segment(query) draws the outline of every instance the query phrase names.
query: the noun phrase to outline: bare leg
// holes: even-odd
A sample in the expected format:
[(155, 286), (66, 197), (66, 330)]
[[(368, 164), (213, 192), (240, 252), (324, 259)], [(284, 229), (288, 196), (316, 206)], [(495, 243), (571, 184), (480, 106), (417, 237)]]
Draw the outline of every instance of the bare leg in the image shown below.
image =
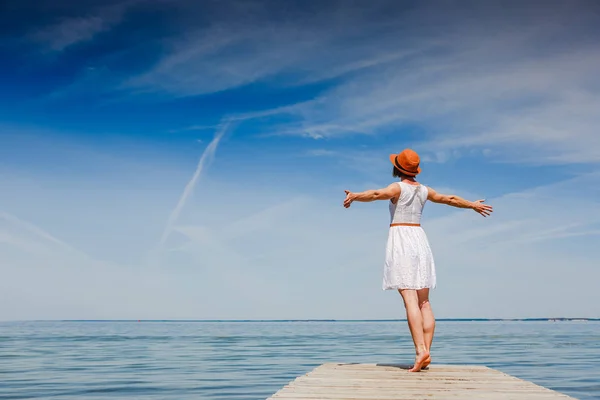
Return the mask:
[(423, 329), (423, 320), (421, 312), (419, 308), (418, 298), (416, 290), (406, 289), (400, 289), (399, 291), (404, 301), (408, 323), (415, 347), (416, 352), (415, 365), (408, 371), (417, 372), (421, 370), (423, 362), (429, 357), (429, 352), (425, 344)]
[[(426, 348), (429, 353), (431, 352), (431, 347), (433, 339), (435, 327), (435, 320), (434, 316), (429, 300), (429, 288), (425, 288), (423, 289), (417, 290), (418, 301), (423, 321), (423, 330), (424, 340)], [(422, 366), (423, 368), (428, 366), (432, 359), (428, 357)]]

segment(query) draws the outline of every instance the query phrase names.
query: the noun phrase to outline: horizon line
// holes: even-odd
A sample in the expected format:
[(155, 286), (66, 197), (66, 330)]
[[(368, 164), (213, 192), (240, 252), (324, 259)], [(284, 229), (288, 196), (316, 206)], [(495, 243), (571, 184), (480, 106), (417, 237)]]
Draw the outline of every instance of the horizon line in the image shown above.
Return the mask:
[[(406, 319), (40, 319), (38, 320), (8, 320), (0, 321), (0, 323), (15, 322), (201, 322), (205, 323), (216, 322), (314, 322), (406, 322)], [(557, 321), (600, 321), (600, 317), (533, 317), (531, 318), (439, 318), (435, 321), (444, 322), (492, 322), (496, 321), (501, 322), (527, 322), (546, 321), (550, 322)]]

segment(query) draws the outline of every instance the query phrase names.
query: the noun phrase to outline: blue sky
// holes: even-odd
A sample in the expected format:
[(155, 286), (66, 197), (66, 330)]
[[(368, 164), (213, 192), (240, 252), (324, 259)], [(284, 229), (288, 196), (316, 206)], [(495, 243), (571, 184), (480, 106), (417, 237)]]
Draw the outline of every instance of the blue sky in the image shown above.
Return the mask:
[(392, 183), (388, 154), (411, 147), (422, 155), (422, 183), (470, 199), (485, 198), (496, 208), (493, 217), (484, 220), (473, 212), (428, 204), (423, 221), (436, 257), (439, 286), (431, 297), (438, 317), (489, 317), (600, 316), (600, 268), (600, 131), (600, 7), (593, 1), (496, 2), (334, 1), (305, 2), (156, 0), (52, 2), (7, 1), (0, 13), (0, 155), (0, 319), (184, 319), (404, 318), (399, 295), (381, 290), (384, 248), (389, 216), (385, 202), (343, 208), (344, 189), (359, 191)]

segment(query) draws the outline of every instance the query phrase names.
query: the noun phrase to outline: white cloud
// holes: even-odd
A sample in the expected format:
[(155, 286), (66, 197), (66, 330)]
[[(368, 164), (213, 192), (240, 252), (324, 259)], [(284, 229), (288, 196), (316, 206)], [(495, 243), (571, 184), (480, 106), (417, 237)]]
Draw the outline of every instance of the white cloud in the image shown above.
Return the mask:
[(191, 178), (186, 185), (182, 194), (173, 210), (171, 211), (159, 243), (159, 251), (162, 250), (162, 247), (170, 234), (174, 225), (177, 221), (182, 210), (185, 206), (187, 200), (192, 193), (200, 177), (205, 166), (209, 165), (213, 158), (220, 142), (229, 127), (230, 122), (226, 120), (216, 133), (213, 139), (206, 148), (199, 159), (198, 164)]
[[(33, 244), (39, 244), (43, 243), (47, 246), (57, 246), (63, 250), (74, 251), (72, 247), (36, 226), (28, 222), (22, 220), (13, 215), (4, 212), (0, 212), (0, 220), (5, 231), (3, 237), (0, 241), (4, 241), (8, 243), (24, 245), (23, 248), (27, 249), (26, 243)], [(28, 236), (34, 240), (23, 239), (22, 236)], [(10, 233), (15, 233), (14, 235)]]
[(461, 156), (460, 149), (478, 149), (492, 160), (541, 164), (595, 163), (600, 161), (599, 124), (600, 92), (595, 82), (600, 60), (595, 31), (597, 14), (584, 11), (594, 3), (583, 1), (568, 5), (564, 3), (513, 3), (513, 7), (505, 7), (500, 3), (446, 3), (433, 8), (423, 5), (407, 10), (390, 1), (367, 7), (358, 4), (322, 5), (319, 13), (312, 15), (300, 13), (278, 19), (256, 4), (249, 9), (233, 7), (227, 15), (213, 10), (212, 26), (194, 29), (171, 42), (169, 53), (150, 71), (129, 81), (127, 85), (148, 90), (166, 91), (175, 95), (195, 95), (224, 90), (259, 81), (281, 86), (290, 86), (336, 78), (330, 88), (310, 101), (277, 110), (295, 116), (295, 123), (275, 124), (267, 129), (276, 134), (298, 134), (317, 139), (352, 134), (374, 134), (402, 129), (405, 125), (419, 126), (424, 134), (413, 139), (438, 155), (438, 161)]
[[(177, 207), (166, 229), (164, 224), (193, 168), (154, 149), (145, 153), (136, 148), (144, 142), (118, 146), (113, 155), (70, 143), (54, 143), (57, 134), (41, 139), (14, 133), (9, 138), (18, 154), (26, 154), (41, 164), (21, 165), (18, 173), (2, 165), (3, 195), (0, 199), (0, 319), (45, 318), (392, 318), (402, 316), (399, 295), (380, 290), (383, 253), (388, 217), (386, 203), (358, 204), (347, 211), (341, 207), (344, 187), (327, 187), (310, 175), (310, 189), (290, 179), (261, 179), (259, 163), (250, 179), (224, 174), (203, 180), (202, 196), (190, 196), (185, 210)], [(280, 87), (331, 79), (329, 88), (309, 102), (233, 117), (276, 122), (267, 134), (300, 134), (314, 138), (335, 138), (351, 134), (388, 134), (410, 123), (426, 134), (410, 139), (424, 148), (423, 161), (443, 162), (467, 154), (482, 154), (490, 160), (526, 163), (597, 163), (600, 159), (597, 129), (599, 102), (596, 77), (600, 64), (596, 43), (586, 33), (597, 17), (572, 5), (502, 7), (474, 1), (466, 14), (462, 2), (433, 10), (420, 6), (405, 12), (390, 2), (371, 6), (328, 8), (317, 14), (307, 12), (298, 19), (274, 18), (255, 3), (214, 20), (213, 24), (167, 43), (169, 54), (152, 69), (126, 83), (141, 90), (164, 91), (179, 96), (220, 91), (263, 80)], [(598, 282), (599, 174), (592, 173), (569, 180), (489, 199), (496, 213), (486, 220), (472, 212), (448, 210), (438, 219), (428, 205), (424, 223), (436, 255), (440, 285), (433, 298), (438, 317), (597, 316)], [(345, 149), (332, 146), (297, 155), (321, 156), (323, 177), (337, 167), (380, 170), (388, 166), (387, 151), (355, 147)], [(45, 38), (56, 50), (92, 38), (107, 26), (92, 21), (75, 22), (68, 35)], [(166, 231), (162, 263), (149, 268), (144, 257)], [(469, 181), (448, 184), (474, 191)], [(279, 125), (281, 113), (297, 119)], [(342, 186), (358, 179), (349, 173)]]
[[(297, 108), (307, 132), (317, 128), (321, 136), (345, 135), (357, 131), (375, 133), (395, 127), (399, 129), (405, 124), (420, 124), (428, 134), (419, 139), (424, 142), (423, 147), (439, 151), (478, 147), (483, 150), (490, 147), (508, 150), (501, 159), (511, 161), (515, 158), (533, 163), (587, 163), (600, 161), (600, 137), (596, 128), (600, 122), (595, 111), (600, 108), (600, 94), (585, 86), (600, 68), (600, 54), (595, 46), (573, 50), (533, 61), (516, 59), (509, 53), (495, 65), (487, 65), (488, 44), (484, 38), (476, 46), (450, 63), (442, 53), (422, 58), (416, 66), (404, 67), (398, 65), (357, 77), (335, 88), (313, 103), (305, 103)], [(338, 128), (352, 125), (352, 131)]]
[(337, 152), (331, 150), (323, 149), (314, 149), (307, 151), (306, 154), (308, 156), (318, 157), (331, 156), (338, 154)]
[[(436, 298), (455, 298), (458, 302), (452, 307), (440, 304), (442, 313), (451, 312), (453, 307), (470, 308), (463, 316), (492, 315), (500, 317), (521, 316), (574, 315), (578, 314), (598, 315), (592, 306), (581, 308), (566, 298), (584, 296), (586, 301), (597, 302), (591, 282), (600, 278), (600, 273), (595, 266), (598, 252), (594, 245), (598, 240), (598, 226), (600, 222), (600, 205), (593, 199), (599, 194), (600, 174), (593, 173), (488, 200), (495, 208), (492, 217), (484, 219), (472, 212), (463, 212), (426, 222), (425, 229), (430, 233), (442, 285)], [(467, 307), (469, 300), (477, 300)]]
[[(129, 181), (126, 192), (115, 190), (106, 180), (94, 182), (98, 193), (109, 192), (112, 206), (107, 210), (105, 197), (86, 196), (89, 186), (74, 176), (59, 184), (60, 192), (51, 191), (55, 183), (36, 187), (36, 193), (19, 181), (7, 186), (16, 198), (29, 199), (20, 211), (20, 224), (3, 224), (0, 237), (19, 238), (19, 242), (4, 239), (0, 256), (1, 287), (0, 319), (83, 318), (390, 318), (403, 317), (399, 295), (381, 291), (381, 273), (388, 217), (386, 203), (356, 204), (348, 211), (341, 206), (344, 193), (331, 190), (331, 197), (305, 193), (300, 188), (259, 186), (253, 181), (203, 179), (202, 191), (209, 195), (190, 197), (189, 208), (174, 226), (161, 265), (149, 268), (144, 262), (144, 253), (154, 242), (143, 237), (159, 238), (165, 213), (179, 191), (165, 183), (175, 178), (167, 174), (159, 182), (155, 174)], [(433, 203), (426, 208), (424, 225), (432, 244), (438, 267), (439, 287), (433, 294), (433, 304), (439, 317), (599, 316), (594, 306), (600, 300), (594, 286), (598, 279), (596, 242), (600, 211), (595, 200), (600, 186), (598, 173), (487, 200), (496, 208), (493, 216), (485, 220), (471, 211), (447, 209), (448, 215), (431, 219)], [(109, 263), (81, 257), (72, 244), (56, 237), (57, 230), (65, 233), (61, 237), (77, 238), (79, 248), (88, 249), (89, 242)], [(47, 215), (56, 213), (54, 196), (70, 209), (68, 215), (60, 208), (63, 218), (51, 218)], [(85, 225), (77, 224), (83, 213), (95, 213), (108, 229), (98, 230), (99, 222), (84, 217)], [(149, 196), (145, 189), (149, 182), (164, 189)], [(34, 244), (49, 240), (52, 244), (50, 253)], [(177, 173), (175, 180), (185, 185), (185, 173)], [(22, 221), (30, 215), (35, 216), (35, 223)], [(4, 182), (20, 178), (4, 174)], [(119, 158), (109, 161), (119, 169)], [(131, 249), (138, 251), (136, 258), (129, 255)], [(8, 211), (19, 208), (15, 202)], [(111, 239), (118, 233), (121, 241)], [(163, 193), (167, 187), (175, 193)]]
[[(370, 36), (373, 32), (382, 28), (387, 29), (395, 23), (389, 18), (381, 24), (380, 16), (372, 16), (381, 8), (394, 9), (392, 3), (370, 7), (370, 11), (349, 4), (319, 3), (319, 13), (305, 13), (298, 9), (293, 13), (284, 12), (276, 2), (248, 2), (244, 4), (235, 3), (224, 8), (203, 7), (203, 13), (208, 16), (208, 25), (199, 26), (195, 24), (183, 35), (168, 42), (168, 53), (161, 61), (147, 72), (128, 81), (126, 86), (153, 91), (165, 91), (175, 95), (194, 95), (222, 91), (268, 78), (278, 80), (287, 85), (305, 84), (338, 77), (401, 59), (421, 49), (397, 50), (390, 40), (373, 45), (379, 38)], [(188, 4), (187, 11), (192, 13), (195, 6)]]
[(99, 34), (107, 31), (116, 25), (121, 22), (128, 8), (140, 1), (138, 0), (128, 0), (114, 5), (106, 6), (90, 11), (84, 15), (64, 18), (55, 24), (49, 25), (34, 32), (30, 36), (31, 39), (47, 46), (51, 51), (61, 51), (75, 44), (90, 41)]
[(40, 42), (46, 42), (53, 51), (60, 51), (71, 45), (92, 39), (97, 34), (109, 28), (111, 24), (103, 18), (97, 17), (80, 17), (78, 18), (71, 18), (37, 32), (33, 35), (33, 39)]

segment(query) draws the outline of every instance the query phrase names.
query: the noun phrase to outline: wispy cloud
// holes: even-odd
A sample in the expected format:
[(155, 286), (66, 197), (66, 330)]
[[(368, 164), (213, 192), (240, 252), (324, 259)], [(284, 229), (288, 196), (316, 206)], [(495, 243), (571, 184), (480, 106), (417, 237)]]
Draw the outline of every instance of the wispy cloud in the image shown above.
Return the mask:
[[(402, 130), (404, 126), (419, 125), (426, 134), (415, 140), (426, 142), (423, 147), (443, 154), (456, 149), (480, 148), (482, 151), (491, 146), (505, 150), (499, 158), (497, 153), (492, 158), (507, 161), (517, 160), (532, 163), (579, 163), (600, 162), (600, 136), (596, 133), (600, 118), (594, 110), (600, 108), (600, 93), (587, 85), (600, 67), (600, 58), (597, 46), (581, 46), (576, 49), (563, 50), (553, 55), (528, 58), (515, 56), (512, 50), (495, 53), (496, 63), (490, 63), (488, 54), (490, 45), (486, 39), (472, 39), (466, 43), (455, 36), (448, 44), (447, 49), (453, 49), (451, 58), (443, 52), (414, 59), (412, 65), (398, 65), (356, 77), (326, 93), (318, 100), (298, 107), (300, 130), (311, 132), (317, 128), (320, 136), (336, 136), (352, 134), (358, 131), (374, 134), (392, 129)], [(528, 43), (532, 50), (536, 45), (533, 39), (524, 33), (520, 39), (520, 47)], [(507, 47), (513, 38), (505, 38)], [(473, 37), (481, 36), (476, 32), (472, 32)], [(344, 128), (352, 125), (352, 130)]]
[[(387, 154), (411, 143), (422, 155), (423, 161), (441, 163), (468, 156), (473, 172), (490, 175), (490, 179), (464, 179), (441, 182), (469, 199), (468, 192), (514, 192), (487, 199), (496, 208), (493, 217), (484, 220), (473, 212), (429, 205), (423, 221), (439, 266), (439, 316), (516, 316), (596, 311), (598, 282), (599, 176), (593, 173), (545, 186), (520, 189), (553, 168), (530, 168), (511, 179), (494, 180), (503, 172), (487, 163), (558, 164), (599, 163), (598, 6), (594, 1), (486, 1), (401, 4), (397, 2), (304, 1), (297, 8), (276, 0), (220, 2), (146, 1), (151, 7), (131, 9), (132, 2), (111, 1), (108, 6), (97, 0), (68, 8), (65, 15), (39, 18), (52, 21), (27, 37), (51, 52), (42, 56), (58, 63), (40, 63), (38, 76), (21, 78), (57, 88), (59, 95), (44, 100), (49, 107), (32, 107), (33, 100), (15, 108), (15, 118), (26, 114), (33, 124), (46, 120), (51, 130), (29, 135), (11, 128), (4, 129), (2, 174), (3, 190), (0, 219), (0, 318), (179, 318), (328, 318), (394, 318), (387, 295), (372, 295), (380, 286), (387, 217), (386, 203), (341, 208), (345, 184), (367, 190), (391, 175)], [(236, 179), (240, 169), (226, 168), (205, 181), (206, 167), (222, 148), (226, 125), (213, 126), (223, 115), (248, 129), (236, 136), (237, 149), (243, 149), (254, 169), (250, 179)], [(74, 91), (96, 102), (75, 120), (69, 106), (79, 110)], [(194, 140), (200, 136), (208, 145), (198, 161), (195, 153), (190, 168), (183, 153), (200, 147)], [(65, 68), (74, 71), (73, 91), (54, 78)], [(160, 268), (148, 268), (147, 249), (159, 250)], [(295, 158), (293, 172), (280, 167), (283, 153)], [(171, 127), (190, 134), (168, 135), (168, 149), (163, 140)], [(20, 66), (18, 57), (6, 63), (9, 72)], [(65, 2), (53, 2), (51, 10), (64, 12)], [(89, 132), (76, 131), (78, 124), (94, 124)], [(97, 69), (87, 73), (75, 70), (88, 67), (92, 58)], [(441, 179), (438, 165), (426, 179)], [(342, 169), (346, 176), (338, 184), (331, 181)], [(162, 114), (151, 123), (137, 116)], [(96, 262), (86, 253), (112, 262)], [(144, 26), (155, 15), (158, 25)], [(17, 97), (7, 90), (7, 104)], [(320, 140), (307, 142), (291, 135)], [(344, 276), (344, 288), (335, 285)], [(68, 125), (73, 131), (57, 132)]]
[[(472, 213), (457, 213), (432, 221), (432, 228), (439, 232), (451, 231), (452, 226), (461, 226), (461, 234), (445, 238), (442, 243), (449, 248), (474, 242), (480, 242), (480, 247), (499, 249), (504, 249), (513, 246), (523, 247), (535, 242), (547, 243), (567, 237), (590, 236), (597, 235), (600, 218), (600, 204), (593, 200), (600, 192), (597, 188), (600, 183), (600, 173), (592, 172), (577, 177), (547, 185), (535, 187), (514, 193), (509, 193), (494, 199), (487, 199), (495, 208), (492, 226), (479, 224), (478, 217)], [(588, 188), (590, 196), (577, 196), (577, 189)]]
[[(0, 212), (0, 219), (9, 224), (9, 230), (5, 232), (4, 241), (15, 243), (17, 242), (23, 244), (22, 248), (27, 249), (29, 244), (33, 244), (38, 242), (41, 240), (46, 243), (64, 250), (75, 253), (78, 251), (63, 241), (59, 239), (35, 225), (27, 221), (25, 221), (11, 214), (4, 212)], [(26, 232), (33, 240), (21, 240), (15, 232), (20, 230)], [(38, 248), (38, 245), (33, 247)]]
[(140, 2), (142, 0), (127, 0), (114, 5), (104, 6), (94, 10), (85, 11), (85, 14), (63, 18), (59, 21), (31, 33), (30, 37), (32, 40), (43, 44), (53, 51), (61, 51), (73, 45), (91, 40), (99, 34), (107, 31), (116, 25), (121, 22), (128, 8)]
[[(389, 36), (383, 41), (376, 37), (371, 37), (377, 30), (390, 28), (394, 23), (391, 17), (384, 18), (386, 10), (397, 15), (401, 8), (390, 2), (383, 2), (368, 9), (347, 3), (319, 2), (319, 13), (305, 12), (299, 9), (290, 13), (277, 2), (267, 1), (252, 1), (243, 3), (231, 3), (225, 7), (212, 5), (201, 9), (210, 22), (201, 26), (190, 26), (186, 34), (168, 41), (168, 54), (150, 70), (128, 81), (127, 86), (153, 91), (164, 91), (176, 95), (195, 95), (221, 91), (267, 79), (274, 80), (285, 85), (306, 84), (334, 78), (399, 60), (423, 48), (398, 49)], [(194, 12), (195, 6), (188, 2), (187, 11)], [(372, 46), (378, 40), (378, 46)]]
[(579, 1), (572, 7), (560, 2), (540, 3), (512, 3), (515, 7), (505, 7), (493, 2), (471, 4), (467, 14), (465, 3), (446, 3), (433, 8), (422, 4), (410, 9), (385, 1), (369, 7), (357, 4), (327, 2), (317, 14), (299, 13), (287, 17), (273, 18), (279, 9), (263, 2), (244, 7), (232, 7), (228, 14), (219, 9), (206, 11), (215, 18), (208, 26), (192, 28), (183, 36), (172, 39), (165, 57), (147, 72), (130, 80), (128, 86), (166, 92), (179, 96), (197, 95), (230, 89), (261, 80), (284, 87), (331, 79), (331, 87), (310, 101), (277, 110), (292, 117), (292, 122), (272, 124), (269, 130), (276, 134), (300, 135), (317, 138), (399, 131), (408, 126), (419, 126), (422, 134), (398, 133), (422, 143), (442, 161), (462, 154), (454, 150), (477, 148), (494, 160), (549, 164), (574, 163), (595, 163), (600, 161), (600, 138), (598, 134), (600, 97), (595, 78), (600, 65), (596, 30), (598, 19), (594, 2)]
[(64, 49), (71, 45), (92, 39), (97, 34), (109, 28), (111, 24), (104, 18), (93, 16), (94, 17), (77, 18), (73, 18), (65, 20), (57, 24), (45, 28), (32, 35), (32, 39), (41, 42), (47, 43), (50, 49), (55, 51), (59, 51)]
[[(100, 268), (109, 266), (109, 264), (92, 257), (87, 253), (58, 238), (35, 224), (29, 221), (24, 220), (16, 216), (6, 212), (0, 212), (0, 243), (4, 243), (11, 247), (19, 249), (31, 256), (43, 258), (48, 256), (63, 260), (74, 260), (85, 263), (87, 267)], [(0, 257), (0, 264), (3, 260)]]
[[(35, 200), (23, 207), (48, 212), (43, 218), (68, 237), (83, 237), (77, 242), (86, 247), (92, 242), (100, 255), (115, 261), (115, 265), (99, 264), (75, 255), (68, 248), (72, 247), (53, 233), (53, 229), (28, 228), (1, 218), (0, 241), (5, 233), (24, 242), (0, 242), (0, 318), (394, 318), (394, 308), (389, 307), (391, 293), (379, 294), (387, 215), (386, 204), (358, 204), (348, 211), (341, 206), (343, 192), (327, 191), (327, 198), (312, 192), (307, 196), (301, 187), (286, 188), (260, 184), (257, 181), (206, 181), (211, 196), (189, 196), (184, 206), (195, 211), (175, 221), (163, 250), (163, 268), (148, 268), (143, 262), (127, 264), (143, 256), (147, 246), (165, 226), (157, 217), (171, 201), (163, 192), (148, 188), (173, 187), (173, 180), (186, 179), (183, 167), (175, 174), (146, 174), (119, 186), (122, 194), (102, 178), (85, 187), (86, 175), (61, 184), (62, 191), (43, 184), (47, 177), (35, 179)], [(470, 210), (454, 210), (440, 205), (427, 205), (423, 226), (430, 238), (439, 272), (440, 290), (435, 295), (448, 301), (438, 302), (438, 314), (445, 317), (571, 315), (575, 311), (594, 316), (598, 291), (593, 291), (597, 276), (598, 250), (595, 248), (600, 213), (596, 198), (600, 196), (599, 174), (589, 174), (570, 180), (488, 199), (495, 208), (494, 217), (485, 220)], [(567, 298), (577, 299), (577, 293), (586, 293), (590, 301), (576, 308), (573, 302), (554, 296), (561, 286)], [(59, 197), (49, 202), (70, 208), (63, 218), (51, 218), (57, 208), (48, 206), (51, 193)], [(76, 220), (88, 213), (98, 213), (103, 224), (90, 224)], [(526, 295), (533, 293), (540, 302), (515, 305)], [(432, 218), (431, 207), (451, 213), (444, 217)], [(10, 187), (26, 198), (21, 180)], [(111, 160), (117, 170), (125, 170), (119, 159)], [(29, 243), (48, 243), (44, 248), (26, 247)], [(515, 295), (505, 299), (507, 285)], [(136, 258), (123, 248), (135, 248)], [(116, 235), (123, 235), (121, 244), (112, 239)], [(344, 288), (335, 286), (344, 275)], [(83, 198), (94, 202), (83, 206)], [(96, 190), (95, 196), (81, 195)], [(470, 299), (480, 296), (476, 305)]]
[(219, 126), (213, 125), (191, 125), (183, 128), (173, 129), (169, 130), (169, 133), (179, 133), (183, 132), (196, 131), (213, 130)]
[(215, 135), (213, 139), (207, 147), (200, 158), (196, 169), (192, 177), (185, 187), (183, 192), (177, 204), (170, 214), (159, 242), (159, 251), (161, 250), (172, 231), (174, 226), (177, 221), (180, 214), (185, 205), (188, 198), (193, 191), (198, 181), (205, 166), (211, 162), (214, 156), (220, 141), (230, 126), (230, 121), (225, 121)]
[[(600, 137), (597, 132), (600, 95), (595, 75), (600, 68), (598, 46), (598, 6), (594, 1), (577, 0), (567, 5), (563, 2), (511, 2), (511, 7), (502, 6), (500, 2), (470, 3), (446, 3), (431, 7), (422, 3), (407, 8), (394, 1), (382, 1), (368, 7), (361, 3), (333, 2), (308, 3), (320, 12), (284, 8), (277, 2), (263, 0), (246, 2), (214, 3), (176, 2), (168, 17), (174, 32), (168, 36), (148, 39), (165, 53), (146, 70), (124, 78), (119, 91), (159, 93), (177, 97), (194, 96), (229, 90), (260, 82), (279, 88), (289, 88), (326, 82), (312, 98), (235, 118), (262, 118), (265, 126), (261, 135), (299, 135), (316, 139), (397, 132), (399, 139), (420, 142), (439, 163), (462, 155), (475, 148), (493, 161), (541, 164), (596, 163), (600, 160)], [(33, 35), (56, 51), (90, 39), (118, 23), (135, 1), (128, 1), (96, 10), (42, 29)], [(188, 16), (200, 14), (204, 16), (200, 22)]]
[(329, 156), (333, 156), (337, 154), (337, 152), (332, 150), (322, 149), (311, 149), (313, 150), (308, 150), (305, 154), (308, 156), (318, 157)]

